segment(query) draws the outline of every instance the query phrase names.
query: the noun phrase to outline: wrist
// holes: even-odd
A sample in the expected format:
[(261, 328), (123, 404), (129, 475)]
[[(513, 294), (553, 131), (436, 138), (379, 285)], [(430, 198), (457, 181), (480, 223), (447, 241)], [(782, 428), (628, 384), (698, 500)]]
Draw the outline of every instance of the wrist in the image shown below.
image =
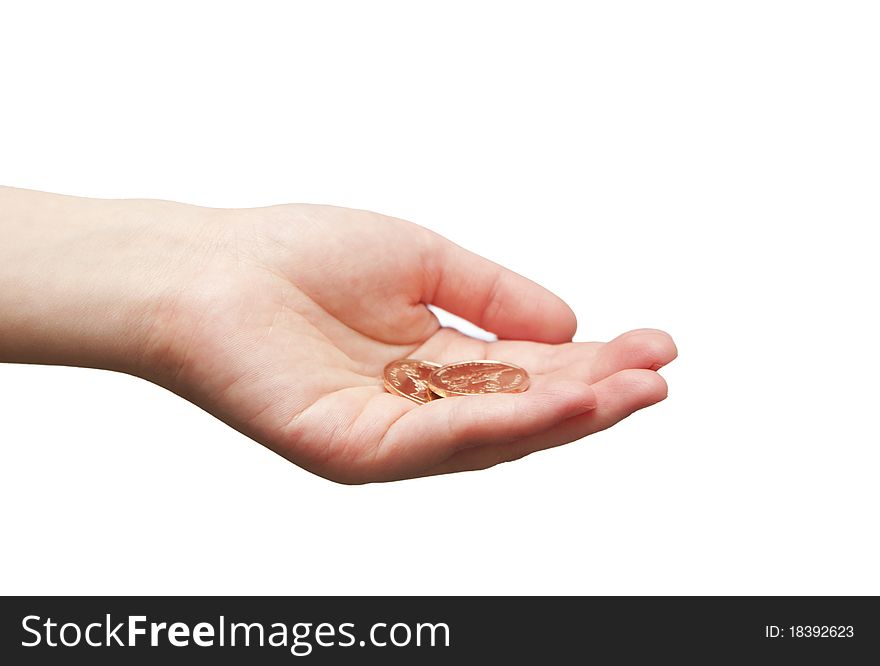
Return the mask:
[(212, 217), (208, 210), (164, 201), (87, 199), (0, 187), (0, 319), (0, 361), (86, 366), (142, 374), (146, 356), (161, 345), (156, 323), (187, 283), (187, 272), (193, 269), (194, 248)]

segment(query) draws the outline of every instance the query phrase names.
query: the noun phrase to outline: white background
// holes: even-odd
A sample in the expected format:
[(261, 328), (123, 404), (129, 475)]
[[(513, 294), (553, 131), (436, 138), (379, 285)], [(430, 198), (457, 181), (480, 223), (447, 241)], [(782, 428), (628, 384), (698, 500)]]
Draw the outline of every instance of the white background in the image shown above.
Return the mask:
[(0, 593), (243, 593), (880, 594), (878, 400), (877, 225), (880, 220), (880, 17), (875, 3), (839, 2), (442, 2), (153, 2), (5, 2), (0, 8), (0, 184), (99, 197), (155, 197), (215, 206), (250, 206), (297, 201), (367, 208), (417, 221), (556, 290), (579, 314), (578, 340), (603, 340), (642, 325), (667, 329), (677, 340), (681, 357), (663, 372), (670, 385), (670, 399), (599, 435), (487, 471), (365, 487), (339, 486), (300, 470), (168, 392), (128, 376), (81, 369), (0, 365)]

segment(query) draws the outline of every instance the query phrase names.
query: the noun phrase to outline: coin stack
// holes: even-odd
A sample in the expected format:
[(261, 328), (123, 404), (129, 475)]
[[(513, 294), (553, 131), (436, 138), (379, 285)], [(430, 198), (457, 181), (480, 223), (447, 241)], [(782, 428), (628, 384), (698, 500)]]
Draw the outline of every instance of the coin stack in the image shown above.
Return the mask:
[(488, 360), (477, 360), (452, 363), (446, 365), (415, 359), (404, 359), (390, 362), (384, 369), (384, 385), (388, 392), (422, 404), (438, 398), (496, 393), (513, 393), (525, 391), (529, 385), (529, 375), (524, 369), (510, 363)]

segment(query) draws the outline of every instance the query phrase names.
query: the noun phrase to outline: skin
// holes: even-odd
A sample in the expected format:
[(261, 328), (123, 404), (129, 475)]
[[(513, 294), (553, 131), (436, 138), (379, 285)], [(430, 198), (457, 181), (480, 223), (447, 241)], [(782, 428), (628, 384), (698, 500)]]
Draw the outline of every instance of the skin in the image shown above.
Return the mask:
[[(576, 317), (562, 300), (538, 285), (415, 224), (369, 212), (325, 206), (287, 205), (238, 210), (209, 209), (164, 201), (86, 199), (0, 187), (0, 361), (85, 366), (130, 373), (172, 390), (303, 468), (340, 483), (366, 483), (485, 468), (593, 434), (666, 397), (667, 386), (656, 370), (676, 358), (675, 344), (663, 331), (644, 329), (627, 332), (608, 343), (573, 343)], [(387, 362), (406, 357), (444, 362), (488, 358), (516, 363), (530, 371), (531, 387), (524, 393), (448, 398), (421, 405), (384, 392), (380, 373)], [(439, 325), (428, 302), (459, 315), (500, 336), (498, 342), (485, 343)]]

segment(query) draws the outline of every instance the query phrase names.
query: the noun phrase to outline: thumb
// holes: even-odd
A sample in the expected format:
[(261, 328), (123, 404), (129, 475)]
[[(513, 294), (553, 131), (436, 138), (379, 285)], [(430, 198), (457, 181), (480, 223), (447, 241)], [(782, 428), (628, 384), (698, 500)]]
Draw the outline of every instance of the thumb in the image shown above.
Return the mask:
[(571, 341), (577, 326), (575, 315), (569, 306), (556, 295), (532, 281), (432, 233), (433, 241), (428, 253), (427, 279), (422, 296), (425, 301), (466, 319), (501, 338), (557, 343)]

